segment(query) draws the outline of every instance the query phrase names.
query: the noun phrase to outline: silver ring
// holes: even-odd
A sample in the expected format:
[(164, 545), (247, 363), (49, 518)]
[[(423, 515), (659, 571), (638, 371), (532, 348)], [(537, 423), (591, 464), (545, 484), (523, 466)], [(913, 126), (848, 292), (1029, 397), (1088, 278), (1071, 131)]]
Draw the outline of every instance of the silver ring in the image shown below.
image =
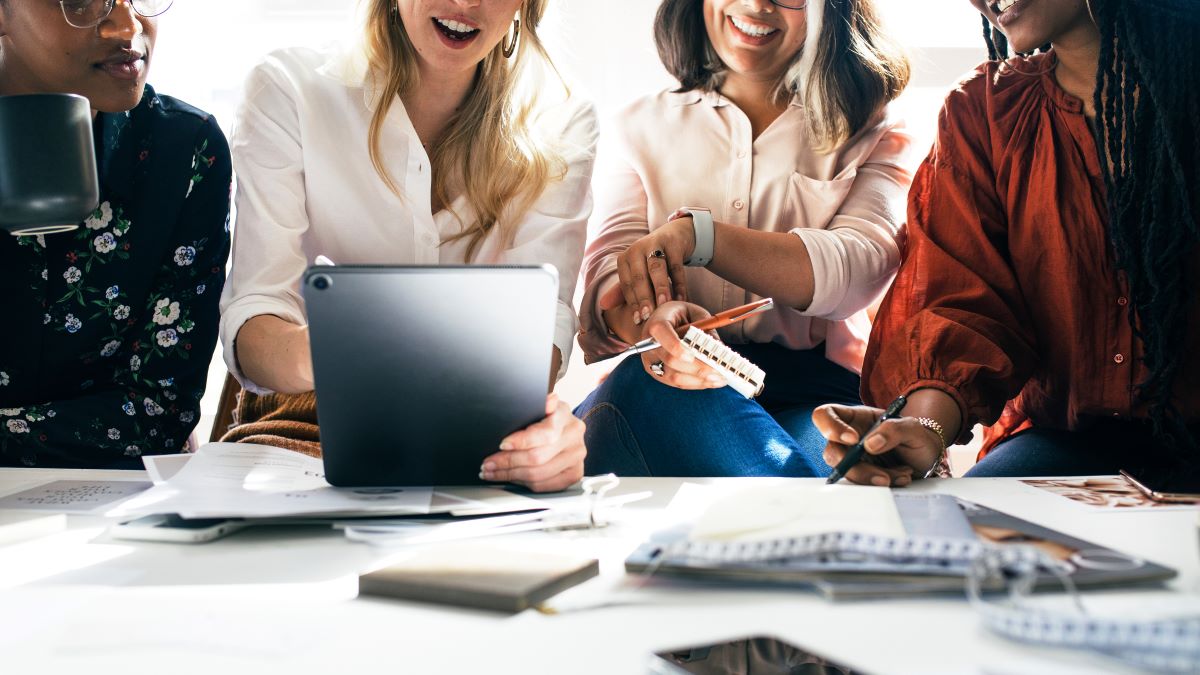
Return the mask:
[(650, 369), (654, 375), (661, 378), (665, 376), (665, 369), (664, 364), (661, 360), (650, 364)]

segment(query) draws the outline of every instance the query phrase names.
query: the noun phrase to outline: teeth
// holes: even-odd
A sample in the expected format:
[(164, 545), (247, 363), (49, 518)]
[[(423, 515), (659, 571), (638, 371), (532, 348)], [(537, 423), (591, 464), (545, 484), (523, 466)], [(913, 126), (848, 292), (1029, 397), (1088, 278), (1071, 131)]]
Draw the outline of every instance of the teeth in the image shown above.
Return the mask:
[(776, 32), (777, 28), (766, 27), (744, 22), (736, 17), (730, 16), (732, 22), (738, 30), (752, 37), (762, 37)]
[(435, 18), (435, 21), (444, 27), (452, 31), (459, 33), (469, 33), (476, 32), (478, 29), (472, 27), (458, 21)]
[(996, 5), (997, 11), (1001, 13), (1005, 12), (1018, 2), (1018, 0), (1000, 0)]

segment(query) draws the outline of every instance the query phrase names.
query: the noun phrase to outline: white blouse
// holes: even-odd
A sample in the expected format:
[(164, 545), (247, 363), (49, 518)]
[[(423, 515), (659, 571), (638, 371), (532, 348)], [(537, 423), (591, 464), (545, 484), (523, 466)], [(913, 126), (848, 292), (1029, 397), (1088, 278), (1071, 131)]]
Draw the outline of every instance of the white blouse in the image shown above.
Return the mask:
[[(273, 315), (304, 326), (307, 322), (299, 285), (303, 272), (320, 254), (339, 264), (463, 264), (469, 238), (440, 245), (463, 228), (451, 209), (470, 221), (474, 212), (462, 195), (449, 208), (432, 214), (430, 162), (401, 101), (394, 101), (380, 136), (384, 165), (403, 196), (396, 195), (378, 175), (369, 157), (368, 132), (374, 108), (364, 55), (355, 51), (296, 48), (274, 52), (250, 73), (230, 146), (238, 180), (232, 268), (221, 301), (221, 335), (225, 363), (242, 385), (252, 392), (267, 393), (239, 371), (233, 343), (243, 323), (258, 315)], [(505, 242), (496, 227), (479, 246), (474, 264), (553, 264), (558, 270), (560, 283), (554, 344), (561, 350), (565, 369), (577, 326), (572, 301), (592, 207), (591, 182), (598, 131), (594, 107), (572, 100), (545, 111), (537, 121), (539, 131), (554, 139), (568, 169), (564, 178), (549, 185)]]

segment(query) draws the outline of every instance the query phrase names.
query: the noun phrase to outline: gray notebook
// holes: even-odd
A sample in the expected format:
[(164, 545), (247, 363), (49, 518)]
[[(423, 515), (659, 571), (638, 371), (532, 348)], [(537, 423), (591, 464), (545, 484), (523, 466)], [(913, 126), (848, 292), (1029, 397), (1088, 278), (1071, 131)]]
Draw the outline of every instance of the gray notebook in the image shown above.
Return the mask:
[[(946, 495), (895, 494), (895, 503), (906, 535), (901, 538), (842, 532), (764, 541), (714, 543), (689, 540), (686, 529), (660, 533), (626, 559), (627, 572), (751, 583), (765, 583), (809, 586), (831, 597), (860, 597), (942, 592), (961, 593), (969, 565), (984, 544), (1035, 546), (1071, 567), (1071, 577), (1079, 587), (1160, 582), (1176, 576), (1174, 570), (1084, 541), (989, 508)], [(1109, 564), (1089, 565), (1089, 558), (1102, 556)], [(1055, 580), (1046, 577), (1047, 585), (1058, 585)], [(1110, 562), (1119, 559), (1126, 563), (1119, 566)]]
[(483, 543), (463, 543), (432, 548), (392, 565), (361, 576), (359, 580), (360, 594), (516, 613), (537, 605), (564, 590), (596, 576), (599, 572), (598, 560), (511, 548)]

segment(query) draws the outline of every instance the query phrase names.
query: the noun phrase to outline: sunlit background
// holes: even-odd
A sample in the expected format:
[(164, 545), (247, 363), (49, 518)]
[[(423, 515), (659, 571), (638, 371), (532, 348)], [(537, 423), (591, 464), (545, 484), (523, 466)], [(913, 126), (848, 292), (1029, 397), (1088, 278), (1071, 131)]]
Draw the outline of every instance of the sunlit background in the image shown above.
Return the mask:
[[(231, 132), (244, 76), (266, 53), (281, 47), (326, 44), (356, 32), (356, 0), (177, 0), (173, 8), (161, 18), (158, 49), (150, 80), (160, 92), (173, 95), (216, 115), (227, 134)], [(540, 34), (575, 92), (594, 101), (602, 117), (635, 97), (674, 85), (657, 59), (650, 32), (657, 0), (553, 0)], [(985, 58), (978, 17), (968, 0), (878, 0), (896, 37), (910, 49), (914, 67), (913, 83), (896, 104), (924, 151), (931, 143), (941, 99), (957, 80)], [(584, 368), (577, 349), (567, 377), (559, 385), (559, 394), (572, 405), (583, 398), (606, 367)], [(219, 357), (214, 359), (198, 432), (202, 440), (207, 440), (226, 368)]]

